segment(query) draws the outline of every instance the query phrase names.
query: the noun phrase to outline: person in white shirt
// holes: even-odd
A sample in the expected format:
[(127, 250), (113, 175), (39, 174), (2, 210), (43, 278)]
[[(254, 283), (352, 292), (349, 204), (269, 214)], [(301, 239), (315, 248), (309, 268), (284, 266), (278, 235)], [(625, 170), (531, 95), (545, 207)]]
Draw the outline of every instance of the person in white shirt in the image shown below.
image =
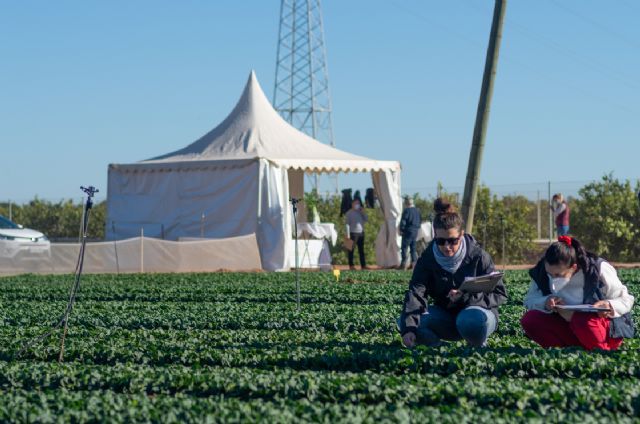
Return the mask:
[[(585, 250), (577, 239), (567, 236), (562, 236), (547, 249), (544, 257), (529, 273), (533, 280), (523, 302), (527, 311), (520, 321), (526, 335), (535, 342), (545, 348), (554, 347), (580, 346), (588, 350), (596, 349), (615, 350), (620, 347), (624, 338), (634, 337), (634, 328), (630, 312), (635, 299), (620, 280), (614, 267), (604, 260)], [(599, 312), (580, 312), (563, 309), (562, 305), (587, 305), (606, 309)]]
[(345, 217), (348, 230), (349, 237), (353, 242), (354, 245), (352, 249), (348, 251), (348, 258), (350, 269), (355, 269), (354, 260), (354, 251), (356, 246), (358, 249), (361, 269), (370, 269), (366, 264), (364, 247), (365, 233), (365, 225), (369, 218), (362, 208), (361, 202), (357, 198), (352, 201), (352, 208), (347, 212)]

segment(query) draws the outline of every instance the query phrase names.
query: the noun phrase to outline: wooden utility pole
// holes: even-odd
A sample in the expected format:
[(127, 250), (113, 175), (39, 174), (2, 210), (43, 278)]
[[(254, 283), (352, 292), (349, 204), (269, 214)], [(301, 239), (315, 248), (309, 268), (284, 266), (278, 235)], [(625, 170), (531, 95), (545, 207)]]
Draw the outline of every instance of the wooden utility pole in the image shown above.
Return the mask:
[(554, 222), (553, 217), (552, 201), (551, 188), (551, 183), (549, 180), (548, 185), (548, 194), (549, 216), (549, 243), (551, 244), (553, 241), (553, 227), (552, 227)]
[(502, 36), (502, 30), (507, 0), (496, 0), (483, 78), (474, 130), (462, 205), (462, 214), (466, 224), (466, 232), (471, 234), (473, 227), (473, 222), (482, 157), (493, 89), (498, 60), (500, 43)]
[(540, 192), (538, 189), (537, 194), (537, 238), (538, 240), (542, 238), (541, 233), (542, 228), (541, 221), (541, 203)]

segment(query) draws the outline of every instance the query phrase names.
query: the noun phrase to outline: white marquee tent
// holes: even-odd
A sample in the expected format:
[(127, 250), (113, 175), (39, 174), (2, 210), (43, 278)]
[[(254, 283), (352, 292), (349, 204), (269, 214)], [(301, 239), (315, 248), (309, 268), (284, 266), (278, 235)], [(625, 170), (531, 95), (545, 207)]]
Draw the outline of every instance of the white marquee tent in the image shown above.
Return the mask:
[(375, 191), (386, 219), (376, 238), (376, 262), (382, 266), (398, 265), (397, 226), (401, 211), (400, 164), (395, 161), (378, 161), (344, 152), (311, 138), (288, 124), (271, 106), (252, 71), (241, 97), (234, 109), (221, 124), (195, 142), (177, 151), (133, 164), (110, 164), (108, 173), (107, 218), (106, 231), (107, 239), (113, 240), (139, 236), (143, 228), (144, 236), (175, 240), (186, 237), (225, 238), (256, 234), (263, 270), (289, 270), (289, 248), (292, 235), (292, 215), (289, 197), (303, 197), (304, 173), (353, 172), (371, 172)]

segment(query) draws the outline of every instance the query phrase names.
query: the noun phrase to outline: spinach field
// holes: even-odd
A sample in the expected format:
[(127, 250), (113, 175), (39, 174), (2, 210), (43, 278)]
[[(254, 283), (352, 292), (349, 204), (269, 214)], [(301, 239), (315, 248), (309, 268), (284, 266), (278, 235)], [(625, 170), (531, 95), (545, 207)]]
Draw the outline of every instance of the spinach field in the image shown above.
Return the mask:
[[(59, 318), (67, 302), (71, 276), (21, 276), (0, 278), (0, 421), (75, 422), (260, 422), (416, 422), (459, 423), (535, 421), (547, 422), (631, 421), (640, 414), (640, 342), (627, 339), (619, 352), (586, 352), (576, 348), (543, 350), (524, 337), (518, 322), (525, 309), (521, 306), (529, 281), (524, 271), (508, 271), (505, 279), (510, 299), (502, 308), (498, 332), (491, 337), (488, 348), (476, 349), (459, 342), (438, 348), (403, 349), (395, 324), (410, 274), (397, 271), (343, 272), (339, 283), (329, 273), (302, 273), (301, 313), (296, 312), (294, 273), (84, 275), (69, 325), (64, 364), (57, 363), (60, 332), (16, 358), (22, 344), (41, 334)], [(624, 270), (619, 273), (637, 299), (640, 294), (640, 270)]]

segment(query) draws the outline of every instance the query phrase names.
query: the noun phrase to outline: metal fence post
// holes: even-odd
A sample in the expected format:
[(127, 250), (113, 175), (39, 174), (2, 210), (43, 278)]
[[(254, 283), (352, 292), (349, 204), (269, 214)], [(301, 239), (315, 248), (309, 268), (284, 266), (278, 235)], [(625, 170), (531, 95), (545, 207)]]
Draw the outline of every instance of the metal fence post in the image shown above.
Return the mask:
[(144, 229), (145, 228), (141, 227), (141, 231), (140, 250), (140, 272), (144, 274)]

